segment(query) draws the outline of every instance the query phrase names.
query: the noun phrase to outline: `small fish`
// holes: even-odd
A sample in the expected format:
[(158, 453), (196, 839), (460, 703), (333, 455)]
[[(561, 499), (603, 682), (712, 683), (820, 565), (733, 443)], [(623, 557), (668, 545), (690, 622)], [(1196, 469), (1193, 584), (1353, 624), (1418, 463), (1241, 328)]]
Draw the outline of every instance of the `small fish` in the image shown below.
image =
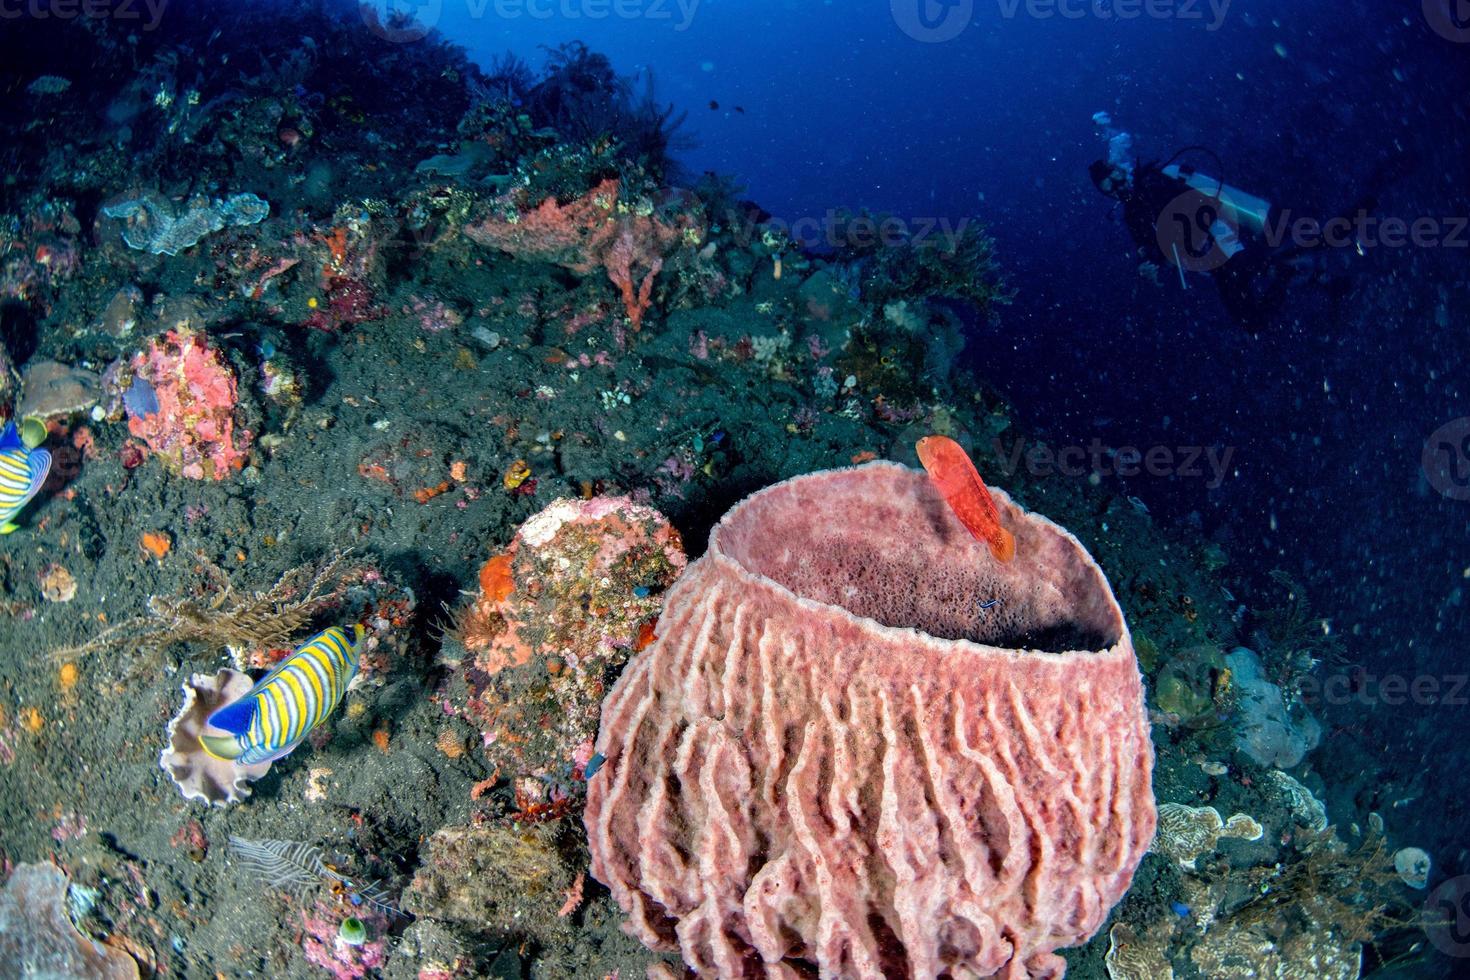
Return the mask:
[(982, 603), (978, 606), (982, 610), (988, 610), (1000, 604), (1002, 600), (1000, 597)]
[(1170, 903), (1171, 907), (1175, 914), (1182, 918), (1188, 918), (1192, 913), (1191, 909), (1183, 903), (1176, 900)]
[(588, 761), (584, 767), (583, 774), (584, 780), (590, 780), (600, 769), (606, 760), (606, 757), (601, 753), (597, 751)]
[(357, 671), (364, 628), (356, 624), (351, 642), (344, 628), (332, 627), (309, 639), (239, 699), (213, 712), (206, 725), (230, 733), (224, 736), (203, 734), (199, 737), (204, 750), (213, 757), (248, 765), (273, 761), (288, 754), (335, 709)]
[(972, 462), (959, 444), (948, 437), (934, 435), (921, 438), (916, 445), (917, 455), (934, 485), (959, 520), (977, 540), (988, 545), (994, 557), (1001, 562), (1008, 562), (1015, 556), (1014, 536), (1001, 525), (998, 508)]
[(718, 102), (714, 100), (710, 100), (708, 106), (710, 110), (718, 110), (720, 107)]
[(0, 534), (9, 534), (18, 528), (11, 521), (39, 491), (47, 478), (53, 459), (47, 450), (28, 446), (22, 439), (13, 420), (0, 435)]
[(646, 585), (634, 586), (633, 593), (634, 597), (639, 598), (646, 598), (651, 594), (652, 588)]

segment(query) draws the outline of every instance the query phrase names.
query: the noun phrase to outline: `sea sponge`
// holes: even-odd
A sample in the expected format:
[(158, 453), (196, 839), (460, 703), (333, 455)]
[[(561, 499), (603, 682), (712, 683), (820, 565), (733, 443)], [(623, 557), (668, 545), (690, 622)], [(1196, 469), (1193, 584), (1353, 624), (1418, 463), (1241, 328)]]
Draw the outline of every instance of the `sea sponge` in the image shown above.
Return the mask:
[(50, 863), (18, 864), (0, 895), (0, 975), (11, 977), (87, 978), (91, 980), (137, 980), (139, 973), (136, 962), (124, 952), (98, 943), (81, 934), (68, 916), (66, 899), (68, 886), (67, 875)]
[(604, 704), (597, 748), (606, 761), (588, 783), (587, 825), (593, 872), (630, 916), (629, 930), (655, 949), (677, 949), (698, 974), (719, 977), (1061, 977), (1066, 965), (1053, 951), (1093, 936), (1128, 886), (1154, 831), (1152, 760), (1141, 680), (1121, 611), (1099, 568), (1072, 535), (992, 490), (1002, 523), (1016, 538), (1016, 557), (1003, 565), (964, 528), (922, 472), (878, 462), (800, 477), (759, 492), (735, 507), (713, 530), (708, 551), (670, 588), (653, 645), (632, 660)]
[(183, 328), (166, 330), (130, 360), (134, 381), (127, 398), (129, 432), (140, 439), (174, 471), (193, 479), (223, 479), (243, 467), (254, 433), (235, 422), (239, 399), (236, 375), (228, 360), (203, 332)]
[(193, 674), (183, 686), (185, 698), (181, 711), (168, 725), (168, 745), (160, 755), (160, 765), (171, 777), (186, 799), (194, 799), (215, 806), (223, 806), (246, 799), (251, 793), (249, 783), (261, 778), (269, 771), (271, 762), (243, 765), (209, 756), (201, 747), (199, 736), (205, 730), (208, 717), (217, 709), (239, 698), (254, 686), (250, 675), (224, 667), (216, 675)]

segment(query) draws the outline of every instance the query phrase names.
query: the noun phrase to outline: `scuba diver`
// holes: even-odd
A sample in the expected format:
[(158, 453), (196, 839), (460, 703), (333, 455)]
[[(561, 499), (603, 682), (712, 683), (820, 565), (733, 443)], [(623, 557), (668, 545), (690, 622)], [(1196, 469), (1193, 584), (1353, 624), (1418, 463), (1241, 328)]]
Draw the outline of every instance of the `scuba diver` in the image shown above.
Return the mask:
[[(1093, 117), (1108, 140), (1108, 159), (1092, 162), (1088, 171), (1097, 190), (1121, 204), (1123, 220), (1142, 260), (1156, 269), (1172, 264), (1178, 271), (1182, 287), (1187, 288), (1186, 272), (1210, 274), (1228, 315), (1251, 334), (1259, 334), (1282, 308), (1293, 286), (1312, 280), (1340, 288), (1342, 281), (1333, 282), (1309, 245), (1272, 243), (1272, 203), (1177, 161), (1191, 153), (1212, 157), (1219, 173), (1224, 171), (1219, 158), (1206, 148), (1191, 145), (1163, 163), (1136, 161), (1130, 133), (1114, 128), (1108, 113), (1100, 112)], [(1332, 288), (1333, 301), (1341, 297), (1341, 289)], [(1371, 198), (1354, 207), (1371, 206)]]

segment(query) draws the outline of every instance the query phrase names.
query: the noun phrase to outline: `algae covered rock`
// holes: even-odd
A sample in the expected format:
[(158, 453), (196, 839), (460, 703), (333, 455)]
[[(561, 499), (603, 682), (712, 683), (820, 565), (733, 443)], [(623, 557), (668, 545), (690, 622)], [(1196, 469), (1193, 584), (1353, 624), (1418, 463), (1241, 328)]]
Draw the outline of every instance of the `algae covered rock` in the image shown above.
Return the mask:
[(581, 902), (583, 874), (573, 866), (585, 864), (585, 851), (571, 841), (564, 821), (520, 826), (453, 826), (440, 829), (428, 840), (427, 853), (404, 898), (406, 910), (415, 915), (453, 924), (473, 932), (528, 934), (544, 940), (556, 936), (565, 940), (569, 931), (568, 918)]
[(1196, 645), (1171, 656), (1160, 670), (1154, 683), (1154, 702), (1159, 709), (1185, 725), (1199, 724), (1216, 716), (1217, 699), (1224, 697), (1229, 686), (1225, 660), (1220, 650), (1212, 645)]
[(635, 649), (651, 640), (663, 593), (684, 567), (685, 559), (678, 533), (659, 512), (623, 497), (600, 497), (587, 500), (559, 499), (526, 521), (506, 550), (487, 561), (479, 575), (479, 594), (460, 614), (446, 641), (443, 657), (458, 664), (448, 690), (450, 704), (481, 731), (487, 759), (500, 775), (545, 777), (560, 785), (578, 775), (589, 759), (603, 693)]

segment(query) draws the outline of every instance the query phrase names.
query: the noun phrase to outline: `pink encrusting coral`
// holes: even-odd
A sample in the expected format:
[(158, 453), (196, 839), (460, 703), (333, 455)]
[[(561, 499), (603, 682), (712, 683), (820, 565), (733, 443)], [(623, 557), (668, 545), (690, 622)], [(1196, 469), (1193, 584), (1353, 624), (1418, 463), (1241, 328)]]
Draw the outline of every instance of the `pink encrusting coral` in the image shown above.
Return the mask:
[(653, 645), (631, 662), (604, 704), (597, 748), (607, 761), (589, 782), (586, 812), (593, 871), (630, 915), (629, 930), (655, 949), (678, 949), (693, 970), (709, 977), (1061, 977), (1066, 964), (1054, 951), (1089, 939), (1127, 888), (1153, 834), (1152, 753), (1139, 672), (1123, 616), (1100, 569), (1071, 534), (994, 492), (1001, 519), (1017, 540), (1015, 560), (1002, 565), (958, 521), (923, 474), (887, 462), (796, 478), (761, 491), (735, 507), (714, 529), (708, 550), (669, 590)]
[(181, 328), (165, 331), (130, 361), (135, 382), (147, 385), (155, 402), (150, 411), (134, 411), (130, 403), (128, 427), (131, 434), (143, 440), (171, 469), (189, 478), (222, 480), (243, 466), (253, 433), (236, 425), (235, 414), (238, 401), (237, 382), (234, 370), (203, 333)]
[[(335, 980), (362, 980), (367, 976), (378, 976), (386, 960), (386, 941), (382, 938), (389, 925), (386, 915), (368, 906), (353, 909), (318, 901), (311, 913), (301, 911), (303, 953), (308, 961), (328, 971)], [(341, 924), (349, 915), (357, 917), (363, 924), (371, 938), (359, 944), (353, 944), (342, 939)]]
[(630, 325), (636, 333), (651, 302), (654, 282), (669, 256), (679, 248), (704, 241), (703, 222), (690, 213), (676, 210), (661, 215), (650, 202), (620, 201), (621, 182), (610, 178), (565, 204), (550, 196), (531, 207), (519, 190), (497, 200), (494, 212), (480, 222), (464, 226), (465, 234), (474, 242), (503, 251), (521, 259), (547, 261), (584, 276), (600, 268), (619, 290)]

